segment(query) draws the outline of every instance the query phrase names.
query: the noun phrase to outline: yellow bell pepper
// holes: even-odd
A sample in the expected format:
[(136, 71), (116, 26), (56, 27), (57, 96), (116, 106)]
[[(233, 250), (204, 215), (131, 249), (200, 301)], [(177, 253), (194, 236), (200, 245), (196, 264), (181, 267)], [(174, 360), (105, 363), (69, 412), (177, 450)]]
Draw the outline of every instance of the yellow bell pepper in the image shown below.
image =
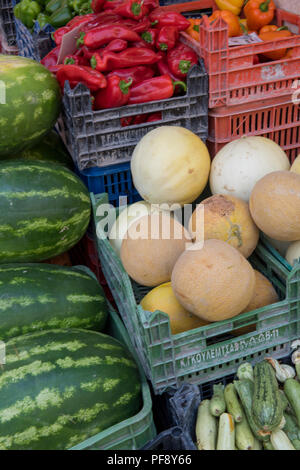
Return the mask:
[(242, 8), (244, 4), (244, 0), (215, 0), (215, 2), (220, 10), (228, 10), (238, 16), (241, 12)]

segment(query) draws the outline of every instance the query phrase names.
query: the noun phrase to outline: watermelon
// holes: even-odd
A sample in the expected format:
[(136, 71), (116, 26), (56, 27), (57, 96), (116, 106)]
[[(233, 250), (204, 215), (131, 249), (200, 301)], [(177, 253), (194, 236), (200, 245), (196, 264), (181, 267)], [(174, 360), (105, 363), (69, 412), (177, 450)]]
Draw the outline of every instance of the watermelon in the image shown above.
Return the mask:
[(23, 150), (32, 147), (40, 141), (53, 127), (58, 117), (60, 110), (61, 97), (59, 85), (56, 79), (43, 65), (33, 60), (18, 56), (0, 55), (0, 157), (8, 155), (17, 154)]
[(12, 154), (8, 156), (2, 157), (2, 160), (29, 160), (48, 161), (56, 163), (61, 164), (72, 169), (73, 165), (72, 159), (66, 150), (60, 138), (56, 132), (52, 130), (39, 143), (32, 148), (24, 150), (24, 151), (18, 154)]
[(63, 450), (68, 449), (106, 429), (138, 413), (142, 404), (139, 372), (136, 363), (126, 348), (117, 340), (105, 334), (79, 329), (64, 329), (40, 332), (17, 337), (6, 343), (6, 364), (0, 368), (0, 450)]
[(29, 262), (36, 262), (51, 258), (67, 251), (81, 239), (87, 228), (90, 218), (91, 205), (88, 190), (82, 182), (74, 173), (60, 165), (41, 162), (26, 162), (9, 161), (0, 163), (0, 263)]
[(76, 268), (43, 264), (12, 264), (8, 265), (0, 265), (0, 340), (5, 341), (13, 337), (33, 332), (61, 328), (80, 328), (101, 331), (104, 327), (108, 312), (106, 300), (102, 288), (94, 277)]

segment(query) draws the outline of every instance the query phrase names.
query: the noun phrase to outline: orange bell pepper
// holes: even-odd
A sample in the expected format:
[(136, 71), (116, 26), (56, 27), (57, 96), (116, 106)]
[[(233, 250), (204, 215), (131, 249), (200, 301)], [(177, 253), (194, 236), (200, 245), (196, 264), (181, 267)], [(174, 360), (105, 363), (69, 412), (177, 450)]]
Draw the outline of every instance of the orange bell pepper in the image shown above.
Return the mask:
[(257, 31), (251, 30), (248, 28), (247, 20), (245, 19), (239, 19), (240, 26), (243, 34), (250, 34), (254, 32), (258, 32)]
[(201, 20), (197, 18), (198, 19), (189, 19), (190, 25), (185, 32), (189, 34), (192, 38), (198, 41), (199, 41), (199, 28), (200, 22)]
[(228, 31), (229, 37), (233, 37), (242, 35), (242, 30), (239, 22), (239, 18), (231, 12), (226, 10), (215, 10), (211, 16), (210, 15), (209, 20), (211, 23), (220, 18), (221, 18), (227, 23), (229, 28)]
[(244, 13), (246, 17), (249, 29), (258, 30), (264, 26), (270, 24), (274, 17), (276, 7), (273, 0), (248, 0), (244, 8)]
[[(269, 31), (264, 31), (259, 33), (259, 37), (264, 41), (275, 41), (279, 39), (283, 39), (292, 36), (292, 32), (287, 29), (275, 28), (277, 29), (269, 29)], [(268, 58), (272, 60), (279, 60), (286, 56), (287, 52), (287, 48), (277, 50), (264, 53), (263, 55)]]

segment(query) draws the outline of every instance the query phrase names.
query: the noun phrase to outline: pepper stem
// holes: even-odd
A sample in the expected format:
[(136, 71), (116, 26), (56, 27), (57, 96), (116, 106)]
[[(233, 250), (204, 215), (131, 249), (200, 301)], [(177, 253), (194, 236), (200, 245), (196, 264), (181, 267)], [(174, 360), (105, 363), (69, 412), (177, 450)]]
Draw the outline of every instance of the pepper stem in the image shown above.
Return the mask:
[(90, 60), (90, 64), (93, 69), (95, 69), (97, 64), (97, 61), (95, 56), (93, 55)]
[(121, 80), (119, 83), (119, 85), (120, 89), (123, 94), (127, 94), (129, 93), (129, 89), (132, 84), (133, 80), (134, 79), (130, 78), (127, 83), (125, 80)]
[(175, 81), (173, 82), (174, 90), (176, 86), (181, 86), (185, 92), (187, 91), (187, 87), (185, 82), (181, 81)]
[(82, 31), (81, 30), (79, 37), (76, 42), (77, 48), (78, 48), (82, 45), (84, 44), (84, 39), (85, 33)]
[(269, 6), (270, 0), (266, 0), (265, 2), (261, 3), (259, 7), (262, 12), (268, 12), (269, 8)]

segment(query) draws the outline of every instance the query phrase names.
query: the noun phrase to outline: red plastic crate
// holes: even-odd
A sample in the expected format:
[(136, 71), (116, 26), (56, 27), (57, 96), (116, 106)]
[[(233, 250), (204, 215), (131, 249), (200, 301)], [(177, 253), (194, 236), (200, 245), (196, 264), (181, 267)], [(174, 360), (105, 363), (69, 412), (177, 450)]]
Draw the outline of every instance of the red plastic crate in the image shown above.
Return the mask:
[(276, 98), (263, 100), (257, 103), (244, 104), (235, 106), (215, 108), (209, 111), (209, 136), (206, 143), (208, 147), (212, 159), (222, 147), (233, 140), (239, 139), (243, 136), (261, 136), (269, 138), (277, 143), (287, 154), (292, 163), (300, 152), (300, 104), (293, 104), (290, 95)]
[[(186, 33), (182, 33), (182, 41), (192, 47), (204, 61), (209, 77), (209, 107), (213, 108), (221, 106), (237, 105), (242, 103), (291, 94), (294, 81), (300, 79), (300, 16), (277, 8), (275, 21), (278, 26), (292, 25), (297, 34), (289, 38), (240, 46), (228, 47), (228, 25), (221, 19), (210, 24), (206, 15), (202, 18), (199, 35), (199, 42), (193, 39)], [(291, 58), (257, 64), (253, 65), (255, 55), (282, 49), (284, 48), (293, 48), (293, 54)], [(166, 8), (185, 13), (192, 13), (193, 11), (209, 7), (215, 9), (215, 4), (213, 0), (200, 0), (198, 1), (171, 5)]]

